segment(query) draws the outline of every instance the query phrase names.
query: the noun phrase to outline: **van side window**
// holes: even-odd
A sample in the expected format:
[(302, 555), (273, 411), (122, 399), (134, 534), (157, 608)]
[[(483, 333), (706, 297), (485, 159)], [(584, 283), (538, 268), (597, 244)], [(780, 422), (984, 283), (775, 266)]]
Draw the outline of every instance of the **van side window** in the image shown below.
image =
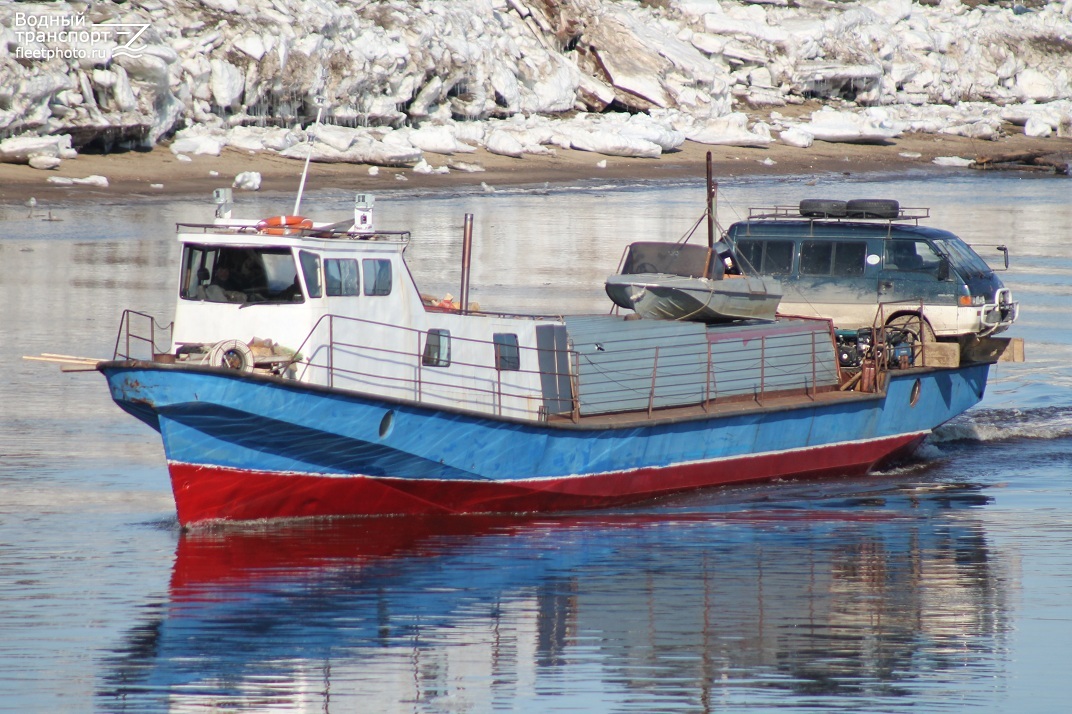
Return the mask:
[(433, 328), (428, 330), (421, 363), (425, 366), (438, 367), (449, 367), (451, 362), (451, 344), (450, 331), (443, 329)]
[(815, 241), (804, 241), (801, 246), (800, 275), (829, 275), (843, 277), (863, 276), (864, 272), (867, 247), (865, 242)]
[(744, 261), (746, 266), (750, 266), (758, 272), (766, 274), (789, 274), (792, 268), (793, 250), (793, 242), (784, 240), (742, 240), (737, 243), (738, 257)]
[(356, 259), (329, 259), (324, 259), (325, 287), (327, 296), (355, 296), (359, 294), (358, 263)]
[(384, 296), (390, 294), (392, 286), (392, 278), (391, 261), (382, 259), (365, 259), (363, 262), (364, 294), (371, 296)]
[(864, 242), (846, 242), (835, 245), (833, 274), (837, 276), (853, 277), (864, 275), (867, 246)]
[(923, 241), (899, 240), (888, 240), (885, 245), (884, 266), (886, 270), (927, 273), (937, 273), (938, 268), (941, 258), (929, 244)]

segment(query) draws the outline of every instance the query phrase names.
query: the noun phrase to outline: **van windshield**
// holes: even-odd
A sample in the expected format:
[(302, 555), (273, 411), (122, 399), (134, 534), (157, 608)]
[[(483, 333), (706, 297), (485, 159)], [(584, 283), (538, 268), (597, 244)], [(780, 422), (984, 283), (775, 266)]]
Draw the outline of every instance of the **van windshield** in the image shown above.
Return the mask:
[(949, 257), (951, 263), (959, 272), (966, 276), (984, 277), (992, 272), (990, 267), (981, 256), (980, 256), (966, 244), (959, 240), (936, 240), (935, 243), (942, 252)]

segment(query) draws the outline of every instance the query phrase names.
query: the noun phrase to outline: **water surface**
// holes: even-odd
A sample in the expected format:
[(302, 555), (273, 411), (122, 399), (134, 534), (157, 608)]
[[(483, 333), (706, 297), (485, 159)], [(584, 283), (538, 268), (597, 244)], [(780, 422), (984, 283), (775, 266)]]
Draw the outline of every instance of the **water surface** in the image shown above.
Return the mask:
[[(110, 357), (121, 312), (129, 306), (168, 319), (175, 302), (176, 221), (210, 220), (211, 201), (150, 198), (77, 206), (38, 200), (61, 222), (27, 218), (25, 207), (0, 207), (6, 230), (0, 240), (0, 361), (7, 373), (0, 387), (0, 711), (253, 711), (510, 712), (882, 711), (1060, 712), (1072, 694), (1064, 656), (1072, 636), (1072, 331), (1065, 316), (1072, 286), (1072, 183), (1004, 174), (794, 178), (723, 182), (718, 217), (726, 225), (757, 205), (793, 205), (802, 198), (897, 198), (905, 205), (931, 208), (931, 225), (952, 229), (996, 263), (995, 243), (1008, 244), (1013, 260), (1005, 281), (1022, 302), (1022, 317), (1012, 334), (1027, 339), (1028, 363), (996, 366), (983, 404), (935, 433), (914, 463), (864, 479), (719, 489), (619, 510), (551, 517), (478, 517), (303, 523), (179, 532), (157, 435), (113, 406), (99, 374), (66, 374), (20, 357), (43, 352)], [(458, 294), (462, 215), (476, 215), (472, 298), (488, 309), (552, 312), (608, 310), (601, 285), (631, 240), (675, 239), (690, 229), (702, 210), (703, 186), (685, 184), (530, 187), (431, 195), (384, 191), (378, 194), (377, 225), (414, 231), (407, 257), (422, 292)], [(236, 211), (257, 217), (288, 210), (290, 197), (240, 194)], [(322, 190), (306, 196), (307, 213), (346, 216), (353, 197)]]

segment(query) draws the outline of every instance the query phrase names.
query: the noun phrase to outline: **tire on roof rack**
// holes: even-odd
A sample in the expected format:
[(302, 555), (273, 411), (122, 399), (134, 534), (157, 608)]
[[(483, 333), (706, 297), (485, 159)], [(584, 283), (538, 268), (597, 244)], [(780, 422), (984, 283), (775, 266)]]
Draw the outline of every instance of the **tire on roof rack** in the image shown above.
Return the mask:
[(821, 199), (802, 199), (799, 204), (799, 209), (800, 215), (808, 217), (844, 217), (846, 214), (847, 206), (846, 201), (841, 200)]
[(890, 219), (899, 217), (900, 207), (897, 200), (887, 199), (855, 199), (847, 201), (847, 213), (848, 217)]

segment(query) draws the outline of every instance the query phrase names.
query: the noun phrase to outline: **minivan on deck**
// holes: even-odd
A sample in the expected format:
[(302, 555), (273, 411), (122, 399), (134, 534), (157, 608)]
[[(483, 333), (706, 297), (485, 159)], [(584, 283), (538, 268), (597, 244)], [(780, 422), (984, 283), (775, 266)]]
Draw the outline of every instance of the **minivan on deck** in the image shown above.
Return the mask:
[[(811, 199), (802, 201), (798, 207), (751, 209), (749, 219), (733, 224), (726, 232), (746, 270), (777, 277), (784, 288), (779, 313), (831, 318), (837, 328), (848, 329), (885, 325), (914, 326), (922, 339), (954, 339), (970, 336), (990, 336), (1004, 331), (1017, 319), (1018, 305), (995, 272), (968, 244), (951, 232), (919, 225), (920, 220), (929, 217), (929, 209), (901, 208), (897, 201), (881, 199), (845, 201)], [(1008, 249), (998, 245), (1008, 268)]]

